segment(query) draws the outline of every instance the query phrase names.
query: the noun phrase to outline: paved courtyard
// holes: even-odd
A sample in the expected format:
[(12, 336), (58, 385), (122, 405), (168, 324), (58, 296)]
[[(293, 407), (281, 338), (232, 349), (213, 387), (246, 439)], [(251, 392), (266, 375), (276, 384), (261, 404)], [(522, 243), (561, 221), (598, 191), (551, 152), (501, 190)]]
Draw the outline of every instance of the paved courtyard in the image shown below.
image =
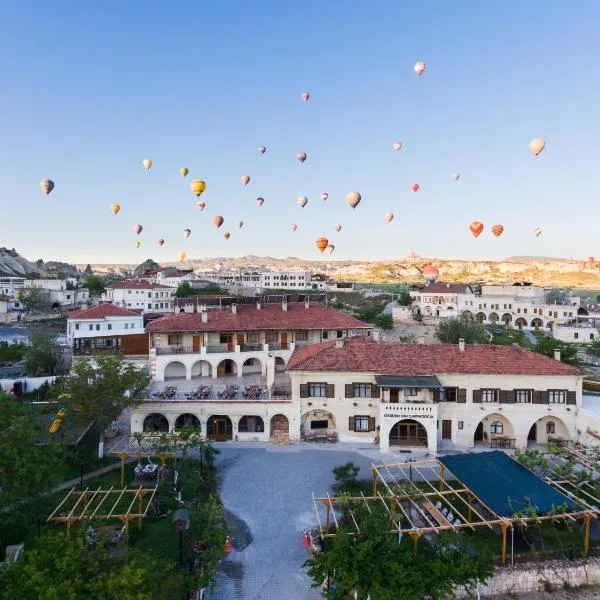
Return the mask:
[(370, 447), (319, 446), (314, 448), (307, 444), (291, 447), (217, 444), (221, 452), (219, 462), (222, 478), (222, 499), (226, 509), (245, 522), (252, 539), (244, 549), (234, 549), (223, 562), (215, 591), (207, 595), (208, 600), (279, 600), (286, 598), (297, 600), (317, 600), (321, 597), (318, 589), (311, 589), (311, 583), (302, 566), (310, 554), (303, 548), (302, 531), (315, 525), (311, 494), (323, 495), (330, 491), (333, 480), (331, 468), (351, 460), (361, 468), (360, 477), (369, 477), (370, 462), (391, 461), (399, 460), (398, 454), (384, 454)]

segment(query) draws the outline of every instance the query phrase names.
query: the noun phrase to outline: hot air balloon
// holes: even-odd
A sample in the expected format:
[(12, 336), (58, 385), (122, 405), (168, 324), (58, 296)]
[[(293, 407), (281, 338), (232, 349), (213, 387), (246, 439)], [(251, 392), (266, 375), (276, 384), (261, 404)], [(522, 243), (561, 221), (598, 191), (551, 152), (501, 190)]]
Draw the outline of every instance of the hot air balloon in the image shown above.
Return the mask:
[(414, 183), (411, 187), (411, 190), (414, 192), (418, 192), (420, 188), (420, 185), (418, 183)]
[(116, 215), (117, 215), (120, 210), (120, 205), (115, 203), (111, 205), (111, 210), (115, 216)]
[(325, 201), (328, 199), (328, 193), (326, 192), (322, 192), (321, 194), (321, 198), (324, 202)]
[(477, 221), (475, 221), (470, 224), (470, 230), (471, 232), (474, 236), (476, 238), (480, 235), (484, 228), (484, 226), (481, 222)]
[(425, 279), (429, 282), (431, 283), (435, 281), (439, 275), (439, 273), (438, 269), (433, 266), (428, 266), (423, 269), (422, 274)]
[(336, 224), (335, 227), (336, 232), (340, 232), (342, 228), (342, 225), (340, 224)]
[(218, 228), (220, 228), (224, 221), (223, 217), (221, 216), (215, 216), (213, 219), (213, 221), (214, 225)]
[(201, 212), (206, 207), (206, 203), (203, 201), (198, 201), (197, 204), (198, 208), (200, 208)]
[(161, 238), (161, 239), (158, 240), (157, 243), (161, 248), (164, 245), (165, 241), (165, 240)]
[(315, 243), (317, 247), (321, 253), (322, 254), (327, 247), (328, 245), (328, 239), (324, 237), (318, 237)]
[(385, 212), (384, 219), (387, 220), (385, 221), (389, 223), (393, 220), (394, 216), (393, 213), (389, 212), (387, 212), (386, 214)]
[(260, 208), (263, 205), (264, 201), (265, 200), (261, 197), (258, 197), (256, 200), (257, 203)]
[(186, 260), (187, 256), (186, 252), (179, 252), (177, 256), (178, 256), (178, 258), (179, 262), (183, 263)]
[(46, 179), (42, 179), (40, 183), (40, 187), (42, 192), (47, 195), (51, 193), (54, 188), (54, 183), (52, 180)]
[(356, 208), (356, 206), (360, 203), (361, 199), (361, 194), (357, 192), (351, 192), (347, 194), (346, 198), (348, 203), (352, 208)]
[(242, 228), (244, 223), (240, 220), (241, 221), (237, 221), (237, 226), (238, 228)]
[(187, 240), (187, 237), (188, 239), (191, 233), (191, 229), (187, 228), (184, 229), (184, 234)]
[(140, 249), (138, 248), (140, 248), (142, 244), (141, 241), (137, 240), (136, 243), (136, 248)]
[(223, 235), (225, 240), (228, 240), (230, 238), (230, 234), (229, 232), (225, 232)]
[(310, 93), (306, 92), (303, 92), (301, 95), (302, 98), (304, 102), (308, 102), (308, 101), (310, 97)]
[(297, 158), (300, 163), (302, 163), (306, 160), (307, 156), (305, 152), (301, 152), (297, 153)]
[(309, 199), (305, 196), (302, 196), (298, 198), (298, 204), (302, 207), (303, 207), (307, 204), (308, 200)]
[(204, 181), (199, 179), (195, 179), (191, 181), (190, 186), (192, 192), (198, 197), (205, 191), (206, 187), (206, 185)]
[(135, 233), (138, 235), (142, 232), (143, 228), (141, 225), (138, 224), (133, 227), (134, 234)]
[(142, 163), (145, 169), (150, 170), (153, 164), (152, 160), (147, 158), (143, 160)]
[(461, 176), (461, 174), (457, 172), (456, 172), (452, 174), (452, 178), (455, 182), (459, 180)]
[(183, 177), (185, 177), (187, 176), (189, 172), (188, 168), (184, 167), (180, 169), (180, 172)]
[(397, 141), (393, 143), (393, 147), (396, 151), (400, 151), (403, 145), (400, 141)]
[(544, 150), (545, 146), (545, 141), (541, 138), (533, 138), (529, 143), (529, 148), (532, 153), (537, 156)]
[(536, 228), (535, 230), (534, 228), (534, 232), (537, 238), (538, 237), (542, 234), (542, 229), (540, 228)]
[(414, 70), (418, 76), (422, 75), (426, 67), (425, 63), (422, 61), (418, 61), (414, 66)]
[(297, 225), (295, 224), (291, 224), (290, 227), (291, 231), (294, 232), (297, 230)]
[(243, 185), (247, 185), (248, 184), (250, 180), (250, 176), (245, 175), (241, 177), (241, 181)]
[(497, 224), (499, 225), (496, 225), (492, 226), (491, 230), (494, 236), (498, 237), (503, 234), (504, 229), (503, 225)]
[(328, 244), (326, 248), (326, 251), (331, 255), (335, 249), (335, 245), (332, 244)]
[(266, 146), (262, 145), (261, 144), (258, 148), (258, 150), (260, 154), (264, 154), (266, 151)]

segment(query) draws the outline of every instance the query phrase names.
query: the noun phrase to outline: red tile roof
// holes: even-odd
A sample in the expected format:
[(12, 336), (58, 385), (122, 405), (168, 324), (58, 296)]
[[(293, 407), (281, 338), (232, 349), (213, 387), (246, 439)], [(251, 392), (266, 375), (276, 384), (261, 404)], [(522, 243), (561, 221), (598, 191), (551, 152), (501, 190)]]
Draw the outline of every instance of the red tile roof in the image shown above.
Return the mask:
[(470, 286), (468, 284), (456, 283), (450, 283), (439, 282), (426, 285), (415, 286), (415, 291), (419, 291), (422, 293), (437, 293), (435, 294), (450, 293), (454, 294), (461, 293), (465, 293)]
[(464, 351), (460, 351), (458, 345), (448, 344), (410, 344), (377, 342), (365, 336), (344, 339), (344, 346), (340, 348), (336, 347), (336, 340), (299, 348), (294, 351), (287, 368), (291, 371), (346, 372), (363, 372), (384, 375), (410, 376), (449, 373), (523, 375), (584, 375), (581, 370), (543, 355), (535, 353), (518, 346), (486, 345), (467, 345)]
[(108, 303), (104, 303), (85, 309), (71, 312), (67, 315), (69, 319), (97, 319), (115, 316), (134, 316), (138, 317), (142, 314), (139, 310), (125, 309), (121, 308)]
[(154, 289), (158, 288), (163, 289), (176, 289), (171, 286), (155, 283), (151, 283), (147, 281), (128, 281), (114, 284), (107, 286), (108, 289)]
[(233, 314), (231, 309), (208, 310), (208, 323), (202, 323), (202, 315), (198, 313), (182, 313), (166, 316), (149, 324), (147, 330), (151, 332), (242, 331), (265, 330), (299, 330), (332, 329), (346, 330), (351, 329), (371, 329), (372, 326), (333, 309), (317, 304), (310, 304), (309, 309), (305, 308), (304, 303), (288, 303), (288, 310), (284, 312), (280, 303), (263, 305), (259, 311), (255, 305), (237, 305), (237, 314)]

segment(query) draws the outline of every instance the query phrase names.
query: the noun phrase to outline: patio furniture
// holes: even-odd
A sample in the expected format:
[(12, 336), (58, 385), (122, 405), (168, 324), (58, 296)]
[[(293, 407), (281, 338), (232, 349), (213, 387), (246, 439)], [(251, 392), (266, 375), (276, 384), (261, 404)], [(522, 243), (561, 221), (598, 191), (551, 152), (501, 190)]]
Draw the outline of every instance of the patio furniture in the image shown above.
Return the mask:
[(338, 436), (337, 432), (334, 431), (327, 434), (327, 441), (331, 443), (336, 443), (338, 440)]

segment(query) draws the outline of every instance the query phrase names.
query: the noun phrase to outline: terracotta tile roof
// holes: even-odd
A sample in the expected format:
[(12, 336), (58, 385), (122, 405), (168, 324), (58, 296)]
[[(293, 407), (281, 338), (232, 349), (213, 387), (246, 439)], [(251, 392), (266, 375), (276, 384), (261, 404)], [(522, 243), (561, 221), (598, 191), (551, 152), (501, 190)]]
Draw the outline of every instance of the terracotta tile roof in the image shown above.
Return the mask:
[(118, 317), (121, 316), (134, 316), (138, 317), (142, 314), (139, 310), (125, 309), (121, 308), (108, 303), (102, 303), (97, 306), (89, 307), (91, 308), (71, 312), (67, 315), (69, 319), (97, 319), (114, 316)]
[(155, 288), (164, 289), (176, 289), (171, 286), (155, 283), (151, 283), (147, 281), (128, 281), (114, 284), (107, 286), (107, 289), (157, 289)]
[(437, 282), (429, 285), (425, 285), (415, 286), (414, 291), (419, 291), (422, 293), (434, 293), (438, 294), (447, 293), (465, 293), (470, 286), (468, 284), (456, 283), (451, 283)]
[(458, 345), (444, 344), (409, 344), (377, 342), (365, 336), (344, 339), (344, 347), (338, 348), (335, 341), (327, 342), (299, 348), (294, 351), (287, 368), (291, 371), (346, 372), (365, 372), (386, 375), (410, 376), (449, 373), (525, 375), (583, 375), (583, 371), (540, 354), (535, 353), (518, 346), (485, 345), (467, 345), (464, 352), (459, 350)]
[(293, 330), (336, 329), (344, 330), (353, 329), (371, 329), (372, 326), (331, 308), (326, 308), (322, 305), (311, 304), (308, 309), (301, 303), (288, 303), (288, 310), (283, 312), (281, 304), (264, 304), (259, 311), (255, 305), (237, 305), (237, 314), (233, 314), (231, 309), (208, 310), (208, 323), (202, 323), (202, 315), (198, 313), (181, 313), (167, 316), (152, 322), (146, 329), (151, 332), (220, 331), (282, 330), (289, 329)]

